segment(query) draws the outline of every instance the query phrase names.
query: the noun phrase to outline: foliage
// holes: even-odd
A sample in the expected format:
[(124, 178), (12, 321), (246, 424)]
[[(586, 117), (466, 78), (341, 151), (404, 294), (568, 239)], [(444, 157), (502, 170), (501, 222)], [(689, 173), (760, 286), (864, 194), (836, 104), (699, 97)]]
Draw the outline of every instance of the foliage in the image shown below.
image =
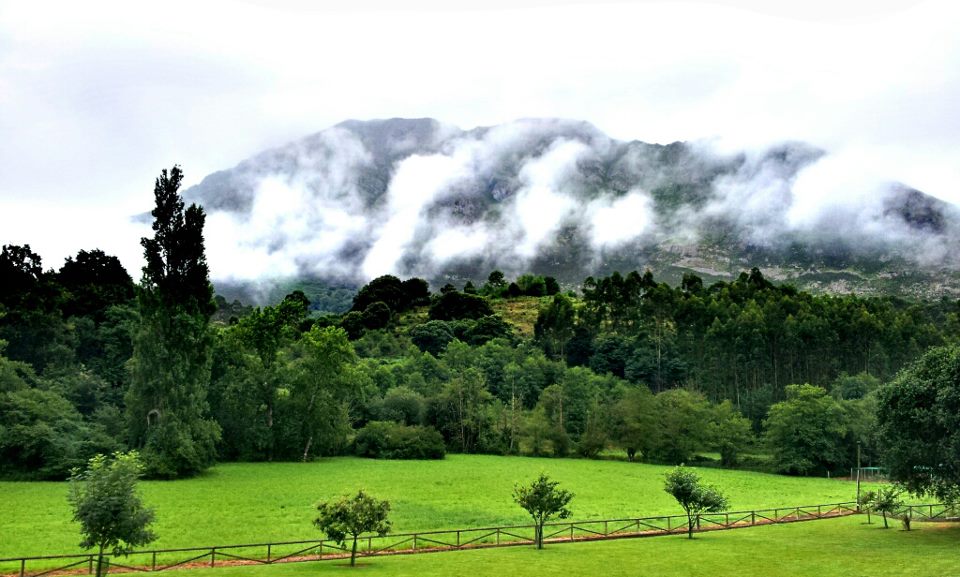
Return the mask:
[(656, 425), (649, 451), (650, 458), (664, 463), (679, 464), (689, 460), (695, 453), (708, 445), (710, 432), (709, 423), (710, 405), (703, 396), (683, 389), (673, 389), (656, 395), (654, 401), (655, 418)]
[(574, 495), (569, 491), (558, 488), (559, 482), (550, 480), (546, 473), (541, 473), (536, 480), (529, 485), (516, 485), (513, 492), (513, 500), (531, 515), (535, 525), (535, 543), (537, 549), (543, 549), (543, 527), (547, 520), (554, 516), (561, 519), (568, 518), (572, 513), (567, 507)]
[(535, 338), (541, 342), (547, 355), (553, 358), (565, 358), (565, 345), (574, 336), (575, 322), (575, 313), (572, 302), (567, 296), (557, 294), (549, 305), (541, 309), (535, 325)]
[(410, 330), (410, 337), (413, 343), (423, 352), (427, 352), (438, 358), (445, 348), (454, 338), (453, 332), (447, 322), (439, 320), (432, 320), (425, 323), (417, 325)]
[(350, 562), (351, 566), (355, 566), (358, 536), (364, 533), (375, 533), (382, 537), (390, 531), (391, 524), (388, 518), (390, 503), (386, 501), (381, 501), (360, 490), (355, 497), (343, 497), (337, 501), (322, 502), (317, 506), (318, 516), (313, 522), (316, 527), (327, 535), (330, 539), (343, 546), (348, 537), (352, 537), (352, 544)]
[(174, 166), (169, 173), (164, 169), (156, 180), (154, 194), (156, 205), (152, 212), (154, 237), (141, 239), (146, 262), (138, 298), (141, 322), (134, 339), (131, 386), (125, 397), (128, 423), (128, 434), (131, 445), (141, 449), (147, 472), (151, 475), (165, 477), (188, 476), (202, 471), (214, 462), (221, 427), (207, 415), (206, 389), (210, 378), (212, 339), (208, 327), (214, 308), (203, 242), (204, 211), (193, 203), (186, 210), (178, 191), (183, 177), (180, 167)]
[(728, 506), (727, 498), (715, 487), (703, 484), (696, 472), (681, 465), (670, 471), (665, 477), (664, 491), (674, 497), (684, 510), (688, 518), (688, 538), (692, 540), (694, 527), (699, 524), (699, 516), (704, 513), (721, 511)]
[(726, 400), (721, 403), (712, 407), (709, 437), (711, 446), (721, 454), (721, 465), (728, 467), (737, 466), (739, 459), (739, 455), (753, 440), (753, 436), (750, 422), (735, 409), (731, 401)]
[(919, 494), (932, 494), (945, 501), (954, 502), (960, 500), (960, 385), (960, 347), (953, 346), (933, 349), (901, 373), (889, 384), (880, 389), (878, 418), (880, 443), (883, 451), (883, 462), (888, 467), (891, 478), (901, 483), (911, 492)]
[(628, 460), (633, 461), (638, 453), (645, 456), (649, 454), (653, 445), (657, 424), (657, 414), (652, 393), (645, 386), (627, 389), (613, 408), (613, 438), (627, 453)]
[(290, 385), (288, 398), (284, 405), (284, 421), (291, 429), (285, 437), (286, 442), (280, 450), (286, 459), (298, 455), (304, 462), (316, 455), (331, 455), (339, 451), (346, 443), (346, 434), (349, 428), (348, 409), (351, 393), (357, 391), (360, 377), (353, 369), (357, 358), (344, 331), (333, 327), (314, 327), (304, 334), (293, 350), (287, 378)]
[(774, 458), (775, 467), (778, 471), (790, 474), (807, 474), (832, 470), (845, 460), (841, 442), (847, 430), (841, 406), (821, 388), (805, 384), (801, 385), (791, 385), (786, 388), (787, 399), (773, 405), (770, 409), (768, 418), (764, 422), (765, 432), (764, 439)]
[(422, 422), (425, 408), (423, 395), (404, 385), (399, 385), (388, 390), (384, 397), (380, 414), (381, 418), (407, 425), (416, 425)]
[(493, 311), (486, 299), (481, 296), (453, 291), (441, 295), (431, 306), (429, 310), (429, 319), (436, 320), (479, 319), (479, 318), (492, 315)]
[(904, 490), (896, 486), (890, 486), (886, 487), (881, 487), (875, 492), (869, 493), (863, 503), (872, 510), (882, 514), (884, 524), (884, 528), (889, 528), (888, 521), (888, 515), (894, 515), (903, 507), (903, 503), (900, 497)]
[(432, 427), (411, 426), (392, 422), (373, 421), (368, 423), (358, 431), (354, 442), (355, 452), (358, 456), (387, 459), (442, 459), (445, 455), (445, 447), (443, 437)]
[(116, 555), (125, 555), (133, 548), (145, 545), (155, 540), (156, 536), (150, 528), (154, 518), (153, 510), (144, 506), (136, 486), (137, 480), (143, 472), (143, 467), (136, 452), (116, 453), (110, 459), (101, 454), (93, 457), (85, 470), (75, 469), (71, 472), (68, 499), (73, 509), (73, 520), (80, 523), (83, 538), (79, 545), (86, 549), (97, 548), (96, 576), (102, 575), (104, 550)]

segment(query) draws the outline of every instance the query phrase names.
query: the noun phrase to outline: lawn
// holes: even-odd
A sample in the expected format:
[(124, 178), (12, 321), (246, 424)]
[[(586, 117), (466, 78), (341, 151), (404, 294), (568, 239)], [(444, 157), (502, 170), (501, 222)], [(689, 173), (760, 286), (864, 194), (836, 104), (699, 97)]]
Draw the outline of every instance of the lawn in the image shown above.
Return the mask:
[(304, 562), (283, 565), (205, 569), (176, 572), (183, 577), (304, 577), (320, 575), (345, 576), (359, 573), (367, 577), (455, 577), (460, 576), (483, 577), (541, 577), (545, 575), (623, 577), (646, 575), (661, 577), (802, 577), (947, 577), (960, 575), (960, 525), (915, 523), (913, 532), (880, 528), (878, 524), (866, 525), (863, 515), (843, 518), (699, 534), (692, 542), (680, 536), (568, 544), (552, 544), (540, 552), (529, 546), (361, 559), (359, 568), (351, 569), (342, 561)]
[[(523, 511), (510, 500), (514, 483), (530, 481), (543, 470), (576, 494), (570, 506), (577, 520), (680, 514), (681, 510), (663, 490), (663, 476), (669, 467), (625, 462), (469, 455), (451, 455), (440, 461), (381, 461), (347, 457), (304, 463), (235, 463), (218, 465), (201, 477), (187, 480), (142, 482), (143, 499), (156, 510), (158, 539), (151, 548), (219, 545), (322, 538), (311, 524), (317, 502), (362, 488), (391, 501), (394, 532), (402, 532), (528, 523)], [(1, 482), (0, 491), (0, 557), (78, 552), (79, 535), (66, 503), (66, 483)], [(728, 493), (733, 510), (852, 501), (855, 497), (854, 483), (820, 478), (800, 478), (707, 468), (699, 470), (703, 478)]]

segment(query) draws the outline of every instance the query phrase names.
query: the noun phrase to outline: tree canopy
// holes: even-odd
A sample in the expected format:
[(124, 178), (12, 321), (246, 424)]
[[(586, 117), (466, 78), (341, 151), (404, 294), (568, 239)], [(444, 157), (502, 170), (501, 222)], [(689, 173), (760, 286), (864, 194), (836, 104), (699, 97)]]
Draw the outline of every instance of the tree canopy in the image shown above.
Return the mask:
[(513, 492), (513, 500), (531, 515), (535, 525), (535, 544), (537, 549), (543, 549), (543, 528), (545, 523), (554, 516), (561, 519), (567, 518), (572, 514), (567, 506), (574, 496), (571, 492), (559, 488), (559, 482), (551, 480), (545, 473), (541, 473), (536, 480), (529, 485), (516, 485)]
[(947, 502), (956, 502), (960, 497), (960, 346), (935, 348), (925, 354), (914, 364), (904, 370), (891, 383), (879, 389), (879, 404), (878, 421), (883, 459), (891, 478), (903, 484), (909, 491), (919, 494), (931, 494)]
[(391, 530), (391, 523), (388, 519), (390, 503), (384, 500), (379, 500), (360, 489), (355, 497), (343, 497), (336, 501), (322, 502), (317, 506), (318, 514), (313, 523), (317, 528), (325, 533), (330, 539), (343, 546), (349, 536), (352, 540), (350, 564), (355, 565), (358, 537), (364, 533), (374, 533), (380, 536), (386, 535)]
[(86, 549), (97, 548), (96, 576), (100, 577), (103, 573), (103, 552), (108, 551), (115, 556), (127, 554), (132, 548), (145, 545), (155, 540), (156, 536), (150, 527), (155, 518), (153, 510), (145, 506), (137, 490), (136, 483), (144, 469), (136, 452), (116, 453), (111, 457), (98, 455), (91, 459), (85, 470), (75, 469), (71, 472), (68, 499), (73, 509), (73, 520), (79, 523), (83, 538), (79, 545)]

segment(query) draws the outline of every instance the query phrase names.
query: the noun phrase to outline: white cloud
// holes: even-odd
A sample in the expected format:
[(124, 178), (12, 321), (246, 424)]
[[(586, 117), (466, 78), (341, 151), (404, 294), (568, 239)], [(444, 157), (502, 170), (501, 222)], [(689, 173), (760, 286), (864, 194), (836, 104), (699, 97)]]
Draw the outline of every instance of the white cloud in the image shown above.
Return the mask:
[[(97, 242), (109, 253), (139, 254), (139, 235), (131, 233), (112, 207), (134, 214), (150, 209), (152, 181), (161, 168), (181, 162), (191, 184), (258, 151), (351, 118), (431, 116), (464, 127), (499, 124), (521, 117), (555, 116), (589, 120), (614, 138), (664, 142), (714, 137), (730, 149), (798, 138), (833, 151), (861, 150), (880, 159), (865, 168), (881, 179), (902, 181), (954, 203), (960, 200), (960, 118), (955, 104), (960, 98), (960, 8), (948, 0), (776, 3), (748, 0), (678, 3), (631, 1), (591, 4), (554, 0), (444, 2), (419, 0), (404, 5), (368, 0), (356, 2), (174, 1), (156, 5), (116, 1), (81, 3), (0, 1), (0, 157), (0, 243), (25, 242), (44, 247), (45, 262), (55, 262), (83, 247), (57, 241), (78, 204), (94, 208), (85, 214), (98, 234), (73, 241)], [(530, 185), (519, 202), (538, 207), (544, 222), (524, 221), (520, 252), (527, 255), (570, 209), (553, 188)], [(384, 232), (391, 243), (411, 242), (400, 221)], [(395, 256), (394, 244), (380, 244), (377, 260), (385, 264)]]
[(652, 199), (644, 190), (635, 189), (618, 198), (605, 197), (588, 204), (585, 211), (585, 216), (591, 227), (591, 243), (595, 249), (618, 246), (651, 231), (654, 225)]

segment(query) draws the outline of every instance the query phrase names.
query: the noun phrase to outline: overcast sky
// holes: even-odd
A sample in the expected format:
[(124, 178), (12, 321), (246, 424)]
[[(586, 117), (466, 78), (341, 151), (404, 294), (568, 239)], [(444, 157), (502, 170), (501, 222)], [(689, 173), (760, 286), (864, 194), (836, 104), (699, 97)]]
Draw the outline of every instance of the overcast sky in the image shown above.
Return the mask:
[(0, 244), (30, 244), (53, 269), (76, 250), (99, 248), (119, 256), (137, 278), (144, 226), (131, 223), (130, 216), (151, 209), (153, 180), (161, 168), (181, 163), (190, 185), (257, 152), (315, 132), (348, 118), (431, 117), (465, 128), (496, 124), (523, 117), (552, 116), (587, 120), (613, 137), (658, 142), (707, 139), (722, 149), (750, 148), (784, 140), (804, 140), (844, 158), (851, 171), (904, 182), (953, 203), (960, 203), (960, 6), (946, 1), (796, 2), (793, 8), (762, 0), (583, 3), (558, 0), (297, 1), (31, 2), (0, 0)]

